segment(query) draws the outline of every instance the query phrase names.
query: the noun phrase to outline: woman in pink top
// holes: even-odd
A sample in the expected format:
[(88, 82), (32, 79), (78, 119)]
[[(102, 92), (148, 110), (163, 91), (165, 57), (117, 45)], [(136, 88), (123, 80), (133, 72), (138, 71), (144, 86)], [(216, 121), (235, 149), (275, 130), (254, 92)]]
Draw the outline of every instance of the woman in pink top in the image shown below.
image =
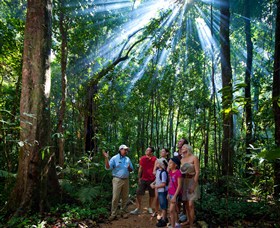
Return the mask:
[(178, 221), (178, 214), (177, 203), (178, 197), (180, 193), (182, 184), (182, 175), (179, 169), (180, 169), (180, 160), (178, 157), (174, 157), (170, 159), (169, 164), (169, 178), (170, 178), (169, 182), (168, 191), (170, 206), (170, 214), (171, 224), (172, 228), (179, 227), (180, 225), (175, 221)]

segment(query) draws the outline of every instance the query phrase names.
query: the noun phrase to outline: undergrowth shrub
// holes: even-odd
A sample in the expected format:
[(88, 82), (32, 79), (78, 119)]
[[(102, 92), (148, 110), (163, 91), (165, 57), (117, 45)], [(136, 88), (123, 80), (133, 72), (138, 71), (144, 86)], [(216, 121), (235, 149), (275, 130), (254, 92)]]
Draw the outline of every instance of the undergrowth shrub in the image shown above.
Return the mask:
[[(233, 183), (234, 178), (226, 180), (228, 185), (223, 188), (228, 189), (228, 193), (221, 191), (222, 186), (218, 187), (217, 183), (207, 184), (201, 186), (202, 191), (201, 198), (196, 203), (196, 215), (198, 220), (204, 220), (212, 226), (225, 226), (229, 225), (238, 226), (239, 221), (241, 225), (245, 221), (249, 222), (254, 226), (262, 226), (263, 221), (272, 221), (273, 225), (271, 227), (277, 224), (278, 219), (280, 215), (279, 205), (273, 204), (267, 200), (262, 200), (251, 195), (252, 189), (248, 183), (243, 179), (236, 178), (234, 183)], [(280, 227), (279, 223), (276, 227)]]

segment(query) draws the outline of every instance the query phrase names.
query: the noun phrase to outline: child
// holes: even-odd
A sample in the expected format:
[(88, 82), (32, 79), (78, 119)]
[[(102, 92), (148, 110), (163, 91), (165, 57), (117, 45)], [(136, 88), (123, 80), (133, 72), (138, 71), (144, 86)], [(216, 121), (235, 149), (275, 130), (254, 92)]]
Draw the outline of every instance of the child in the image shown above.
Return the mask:
[(180, 160), (178, 157), (174, 157), (170, 159), (169, 164), (169, 179), (170, 177), (168, 188), (168, 192), (170, 204), (170, 214), (171, 224), (170, 228), (180, 227), (180, 224), (176, 223), (177, 220), (178, 222), (178, 217), (177, 200), (179, 195), (181, 191), (182, 181), (182, 175), (179, 169), (180, 169)]
[[(161, 152), (160, 153), (160, 158), (165, 158), (168, 163), (169, 159), (169, 157), (168, 159), (169, 155), (169, 150), (166, 148), (162, 148)], [(153, 171), (154, 175), (156, 175), (157, 166), (157, 162), (156, 160)]]
[[(155, 212), (150, 216), (155, 217), (156, 217), (158, 213), (159, 207), (159, 202), (157, 192), (156, 190), (155, 195), (154, 202), (155, 208)], [(169, 160), (169, 150), (166, 148), (162, 148), (161, 153), (160, 151), (160, 155), (161, 157), (159, 158), (163, 158), (166, 159), (167, 163)], [(154, 166), (153, 173), (155, 176), (156, 174), (156, 172), (158, 168), (158, 164), (157, 164), (158, 162), (156, 161)], [(167, 168), (167, 167), (165, 168), (166, 170)], [(166, 165), (168, 166), (168, 164)]]
[(168, 175), (168, 174), (166, 171), (166, 169), (168, 165), (167, 161), (165, 158), (161, 158), (157, 160), (157, 164), (156, 179), (151, 185), (151, 187), (155, 189), (157, 193), (160, 207), (162, 211), (161, 217), (157, 224), (155, 225), (158, 227), (164, 227), (166, 226), (168, 221), (167, 218), (167, 208), (168, 204), (167, 197)]

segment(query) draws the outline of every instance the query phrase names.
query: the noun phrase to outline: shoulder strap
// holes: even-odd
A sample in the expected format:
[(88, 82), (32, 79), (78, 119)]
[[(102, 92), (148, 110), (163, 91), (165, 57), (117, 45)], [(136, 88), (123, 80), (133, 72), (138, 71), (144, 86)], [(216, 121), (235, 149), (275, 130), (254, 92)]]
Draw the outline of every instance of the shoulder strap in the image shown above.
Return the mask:
[(168, 172), (165, 170), (161, 170), (160, 175), (160, 181), (162, 181), (162, 173), (165, 172), (166, 174), (166, 186), (167, 186), (169, 182), (168, 178), (169, 180)]

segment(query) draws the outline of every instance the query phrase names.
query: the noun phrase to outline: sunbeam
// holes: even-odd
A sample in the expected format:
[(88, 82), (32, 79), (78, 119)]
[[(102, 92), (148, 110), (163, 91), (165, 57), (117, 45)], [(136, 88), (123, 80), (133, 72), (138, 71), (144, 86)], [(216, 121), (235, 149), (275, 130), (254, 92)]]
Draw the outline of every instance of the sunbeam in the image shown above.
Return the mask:
[[(169, 8), (172, 4), (167, 1), (162, 0), (160, 1), (153, 1), (147, 2), (143, 4), (129, 13), (131, 20), (123, 24), (117, 29), (114, 32), (98, 50), (91, 53), (84, 59), (77, 62), (78, 67), (74, 69), (79, 72), (79, 68), (86, 67), (93, 64), (92, 71), (92, 75), (100, 69), (101, 65), (103, 66), (107, 64), (115, 58), (119, 53), (125, 40), (133, 33), (138, 30), (145, 27), (149, 23), (151, 19), (157, 16), (157, 11), (163, 11)], [(132, 37), (129, 42), (132, 43), (134, 42), (136, 38)], [(98, 57), (99, 61), (94, 60)]]

